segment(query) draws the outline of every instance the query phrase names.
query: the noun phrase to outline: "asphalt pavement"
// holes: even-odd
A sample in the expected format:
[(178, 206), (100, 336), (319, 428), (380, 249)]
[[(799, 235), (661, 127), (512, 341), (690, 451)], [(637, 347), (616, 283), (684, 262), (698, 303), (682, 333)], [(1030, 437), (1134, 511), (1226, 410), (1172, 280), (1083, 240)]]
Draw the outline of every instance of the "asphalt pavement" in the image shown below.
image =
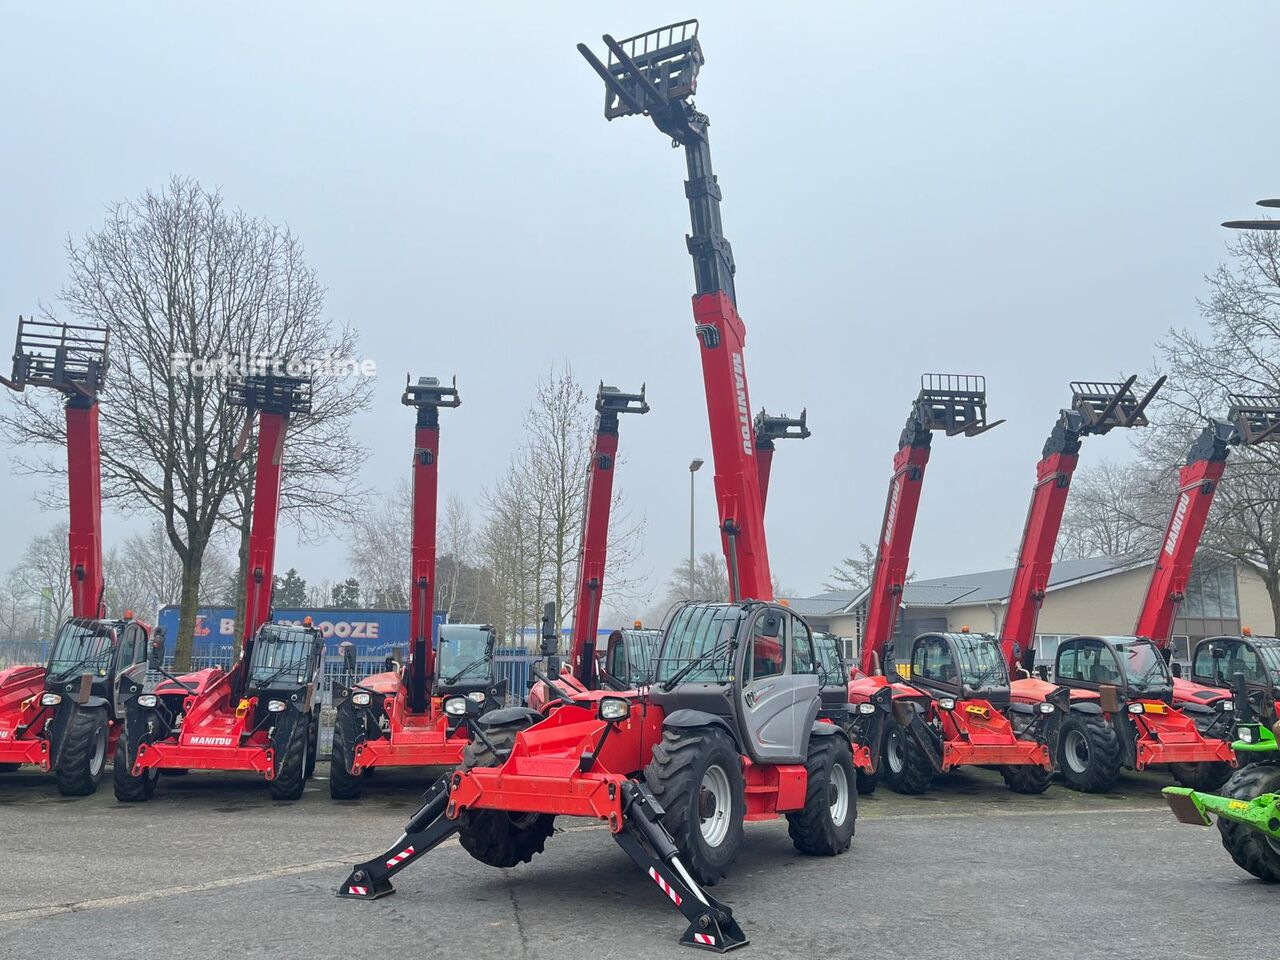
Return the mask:
[[(199, 774), (164, 779), (151, 803), (117, 805), (108, 781), (92, 799), (62, 799), (48, 779), (31, 773), (0, 774), (0, 867), (10, 882), (0, 885), (0, 956), (1, 960), (304, 958), (650, 958), (694, 956), (676, 943), (686, 923), (596, 823), (567, 819), (534, 862), (505, 872), (481, 865), (451, 840), (397, 876), (397, 895), (374, 902), (339, 900), (333, 894), (351, 864), (379, 852), (398, 835), (427, 780), (424, 772), (376, 776), (361, 802), (330, 802), (323, 763), (300, 803), (274, 804), (262, 781), (236, 775)], [(969, 771), (940, 780), (927, 796), (907, 798), (882, 789), (863, 799), (852, 851), (838, 858), (805, 858), (793, 851), (783, 821), (748, 825), (746, 848), (728, 879), (715, 888), (751, 940), (740, 957), (900, 958), (1254, 958), (1273, 953), (1280, 927), (1280, 886), (1263, 885), (1235, 867), (1218, 842), (1217, 830), (1178, 825), (1160, 799), (1158, 775), (1128, 775), (1111, 795), (1082, 796), (1055, 784), (1043, 797), (1014, 796), (993, 773)]]

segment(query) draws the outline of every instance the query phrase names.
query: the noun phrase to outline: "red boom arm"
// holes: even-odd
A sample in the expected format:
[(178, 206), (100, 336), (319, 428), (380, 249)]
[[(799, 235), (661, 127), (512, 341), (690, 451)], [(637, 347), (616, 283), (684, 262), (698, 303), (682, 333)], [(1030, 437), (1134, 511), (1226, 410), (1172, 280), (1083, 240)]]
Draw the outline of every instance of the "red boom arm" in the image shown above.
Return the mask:
[(287, 414), (263, 412), (259, 416), (258, 449), (256, 462), (246, 578), (246, 612), (242, 638), (246, 659), (256, 630), (270, 619), (274, 560), (282, 471), (283, 445), (288, 419)]
[(892, 638), (909, 567), (909, 555), (921, 494), (924, 473), (930, 454), (933, 431), (975, 436), (999, 425), (1004, 421), (986, 422), (985, 378), (977, 376), (928, 374), (922, 377), (921, 389), (900, 439), (879, 536), (861, 648), (860, 669), (863, 674), (872, 675), (882, 663), (884, 650)]
[(71, 580), (71, 613), (75, 618), (105, 618), (102, 548), (99, 430), (98, 425), (99, 408), (96, 400), (73, 395), (66, 404), (69, 505), (69, 549)]

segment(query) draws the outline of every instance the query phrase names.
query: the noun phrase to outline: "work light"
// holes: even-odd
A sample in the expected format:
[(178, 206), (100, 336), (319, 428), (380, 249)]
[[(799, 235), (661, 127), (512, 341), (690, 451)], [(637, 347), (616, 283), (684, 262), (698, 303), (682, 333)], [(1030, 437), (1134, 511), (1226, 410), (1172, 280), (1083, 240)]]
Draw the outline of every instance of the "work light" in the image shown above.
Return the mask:
[(444, 705), (444, 710), (447, 715), (454, 717), (461, 717), (465, 715), (467, 711), (467, 699), (462, 696), (454, 696), (445, 700)]
[(51, 692), (47, 692), (42, 695), (40, 702), (42, 706), (55, 706), (61, 703), (62, 698), (60, 694)]
[(598, 709), (598, 715), (600, 719), (609, 722), (615, 722), (623, 719), (629, 715), (630, 709), (629, 701), (622, 698), (606, 697), (601, 700)]
[(140, 707), (147, 708), (154, 708), (158, 702), (158, 697), (154, 694), (143, 694), (137, 697), (137, 703)]

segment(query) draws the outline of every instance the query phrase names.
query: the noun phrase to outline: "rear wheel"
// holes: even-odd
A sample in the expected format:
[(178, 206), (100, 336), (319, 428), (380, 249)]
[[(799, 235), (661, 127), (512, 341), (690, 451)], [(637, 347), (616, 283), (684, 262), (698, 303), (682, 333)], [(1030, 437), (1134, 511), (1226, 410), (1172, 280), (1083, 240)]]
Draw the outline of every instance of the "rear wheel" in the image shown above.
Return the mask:
[(796, 849), (803, 854), (819, 856), (832, 856), (845, 852), (849, 847), (856, 828), (858, 772), (854, 766), (848, 743), (841, 736), (811, 736), (806, 764), (807, 782), (805, 805), (801, 810), (787, 814), (788, 831)]
[[(1217, 823), (1223, 845), (1237, 865), (1259, 879), (1272, 882), (1280, 882), (1280, 840), (1219, 816)], [(1263, 794), (1280, 792), (1280, 763), (1252, 764), (1235, 772), (1223, 789), (1223, 795), (1236, 800), (1249, 801)]]
[(160, 769), (155, 767), (147, 768), (141, 776), (133, 776), (131, 772), (141, 738), (132, 738), (127, 727), (118, 738), (116, 751), (113, 763), (113, 788), (116, 799), (121, 802), (140, 802), (148, 800), (153, 796), (160, 774)]
[(1082, 792), (1098, 793), (1112, 790), (1119, 778), (1121, 766), (1119, 737), (1114, 727), (1103, 718), (1074, 713), (1064, 721), (1060, 732), (1058, 766), (1067, 786)]
[(928, 757), (911, 736), (906, 727), (894, 721), (889, 727), (886, 733), (880, 771), (889, 787), (900, 794), (916, 795), (926, 792), (932, 782), (934, 771)]
[(358, 799), (362, 796), (363, 779), (360, 775), (350, 773), (354, 758), (354, 746), (356, 721), (351, 708), (344, 705), (340, 707), (335, 720), (331, 750), (329, 787), (331, 799), (344, 800)]
[[(554, 832), (554, 816), (546, 814), (510, 812), (501, 810), (463, 810), (458, 819), (460, 844), (476, 859), (491, 866), (507, 868), (528, 862), (544, 849), (546, 841)], [(484, 730), (496, 750), (492, 750), (478, 737), (464, 748), (462, 766), (464, 770), (476, 767), (495, 767), (501, 765), (510, 754), (518, 733), (531, 724), (523, 723)]]
[(65, 796), (84, 796), (94, 794), (105, 770), (108, 735), (108, 720), (106, 707), (78, 709), (64, 735), (65, 739), (53, 772), (59, 792)]
[(699, 883), (713, 885), (726, 874), (742, 845), (745, 810), (745, 792), (741, 758), (729, 736), (715, 727), (664, 730), (662, 740), (654, 749), (651, 761), (644, 769), (644, 780), (665, 811), (662, 822), (678, 849), (685, 867)]
[(272, 799), (280, 801), (296, 801), (302, 796), (305, 784), (305, 772), (311, 739), (309, 719), (305, 716), (293, 721), (287, 743), (276, 745), (276, 770), (274, 778), (268, 782)]
[(856, 782), (856, 788), (859, 795), (864, 796), (870, 795), (874, 793), (878, 784), (880, 775), (878, 770), (872, 774), (859, 768), (857, 771)]
[(1169, 765), (1170, 771), (1179, 784), (1190, 789), (1209, 792), (1215, 791), (1230, 779), (1233, 773), (1233, 768), (1225, 762), (1206, 762), (1204, 763), (1178, 763)]
[(1051, 780), (1051, 773), (1036, 765), (1027, 764), (1023, 765), (1005, 765), (999, 768), (1007, 788), (1016, 793), (1030, 795), (1041, 794), (1049, 787)]

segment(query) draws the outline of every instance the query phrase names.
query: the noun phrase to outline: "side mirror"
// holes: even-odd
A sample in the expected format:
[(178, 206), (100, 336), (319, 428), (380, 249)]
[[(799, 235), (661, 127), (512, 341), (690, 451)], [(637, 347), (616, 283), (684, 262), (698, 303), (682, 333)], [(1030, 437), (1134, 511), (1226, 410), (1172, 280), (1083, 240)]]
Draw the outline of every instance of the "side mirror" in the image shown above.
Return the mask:
[(1099, 699), (1100, 705), (1103, 711), (1109, 713), (1116, 713), (1120, 711), (1121, 705), (1121, 697), (1119, 688), (1114, 685), (1106, 684), (1102, 684), (1099, 688)]
[(357, 654), (355, 645), (350, 641), (345, 640), (340, 643), (338, 648), (344, 672), (350, 674), (354, 674), (357, 668)]
[(1174, 678), (1181, 678), (1183, 674), (1181, 662), (1173, 661), (1170, 664), (1171, 673)]
[(630, 701), (624, 698), (614, 697), (604, 697), (599, 702), (597, 713), (599, 719), (608, 723), (617, 723), (629, 717), (630, 713)]

